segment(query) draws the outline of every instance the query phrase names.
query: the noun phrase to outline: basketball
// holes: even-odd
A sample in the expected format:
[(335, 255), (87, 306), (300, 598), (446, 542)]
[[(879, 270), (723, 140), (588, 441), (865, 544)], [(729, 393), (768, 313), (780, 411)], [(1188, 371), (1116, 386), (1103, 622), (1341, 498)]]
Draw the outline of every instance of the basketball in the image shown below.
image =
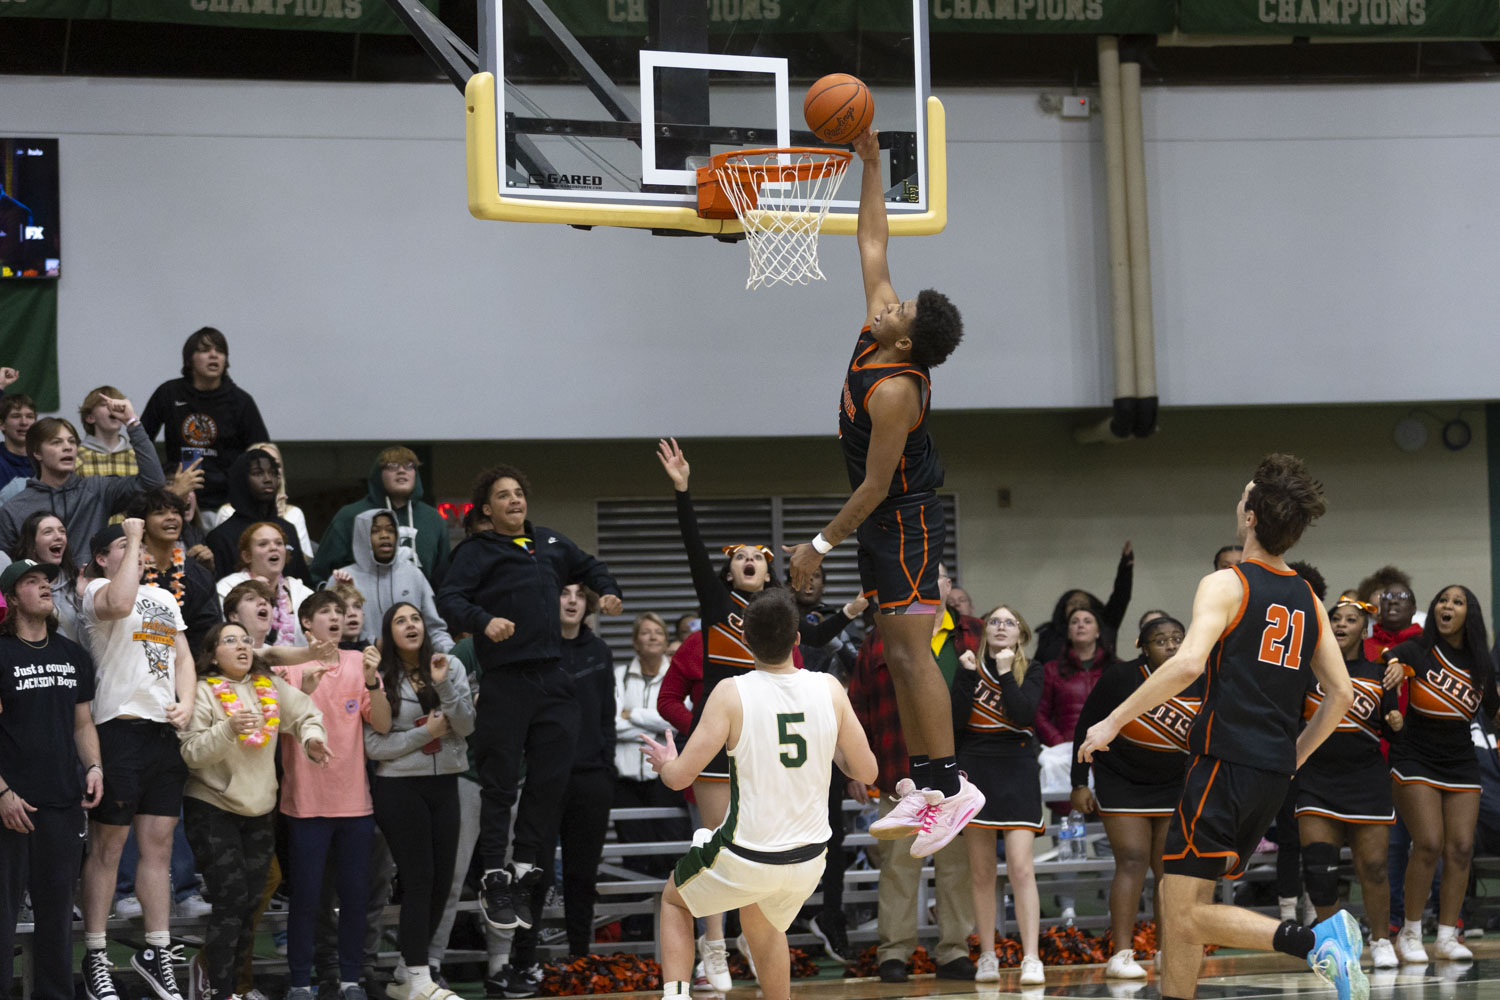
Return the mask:
[(809, 128), (823, 141), (835, 144), (846, 144), (866, 131), (873, 121), (873, 100), (869, 90), (861, 80), (849, 74), (837, 73), (824, 76), (811, 86), (804, 100), (804, 115)]

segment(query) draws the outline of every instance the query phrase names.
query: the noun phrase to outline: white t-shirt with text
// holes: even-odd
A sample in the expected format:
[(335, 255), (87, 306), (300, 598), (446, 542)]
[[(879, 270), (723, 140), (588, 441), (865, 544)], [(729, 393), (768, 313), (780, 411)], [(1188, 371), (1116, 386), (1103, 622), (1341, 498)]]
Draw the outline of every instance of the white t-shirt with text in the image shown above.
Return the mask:
[(96, 725), (122, 715), (166, 723), (166, 708), (176, 701), (175, 672), (175, 639), (187, 626), (173, 593), (154, 586), (140, 585), (131, 613), (121, 620), (105, 621), (97, 617), (96, 597), (110, 582), (105, 578), (92, 581), (85, 591), (79, 618), (84, 640), (96, 664), (96, 692), (91, 708)]

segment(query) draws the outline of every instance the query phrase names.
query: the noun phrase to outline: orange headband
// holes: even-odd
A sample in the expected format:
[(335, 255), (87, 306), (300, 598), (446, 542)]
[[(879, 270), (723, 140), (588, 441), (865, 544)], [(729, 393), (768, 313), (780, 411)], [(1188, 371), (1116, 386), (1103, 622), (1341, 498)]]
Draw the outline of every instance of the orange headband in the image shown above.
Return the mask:
[(743, 543), (723, 546), (721, 551), (727, 556), (732, 556), (734, 552), (742, 548), (749, 548), (761, 552), (765, 557), (768, 563), (774, 560), (775, 555), (770, 548), (759, 544)]
[(1343, 607), (1355, 607), (1368, 615), (1373, 616), (1378, 613), (1378, 609), (1373, 605), (1369, 603), (1361, 601), (1355, 598), (1344, 596), (1339, 599), (1334, 606), (1334, 610)]

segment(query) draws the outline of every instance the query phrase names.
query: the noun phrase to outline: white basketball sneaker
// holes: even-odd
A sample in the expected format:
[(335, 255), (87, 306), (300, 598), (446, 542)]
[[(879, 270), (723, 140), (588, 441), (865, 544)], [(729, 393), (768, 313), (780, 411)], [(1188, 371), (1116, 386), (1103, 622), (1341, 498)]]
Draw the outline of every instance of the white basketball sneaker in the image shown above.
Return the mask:
[(942, 793), (929, 789), (919, 789), (910, 778), (898, 781), (895, 791), (899, 801), (888, 814), (871, 824), (868, 832), (878, 840), (902, 839), (917, 832), (928, 809), (943, 801)]
[(1108, 962), (1104, 973), (1106, 978), (1114, 979), (1137, 980), (1146, 978), (1147, 973), (1135, 960), (1133, 949), (1122, 949), (1111, 956)]

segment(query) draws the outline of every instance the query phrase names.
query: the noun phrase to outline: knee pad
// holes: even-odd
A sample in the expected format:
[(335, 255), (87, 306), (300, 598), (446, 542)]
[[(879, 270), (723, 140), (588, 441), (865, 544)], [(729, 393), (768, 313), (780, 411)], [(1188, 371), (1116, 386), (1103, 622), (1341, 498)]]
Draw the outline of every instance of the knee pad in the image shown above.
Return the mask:
[(1304, 883), (1309, 899), (1315, 906), (1324, 907), (1335, 905), (1338, 900), (1338, 876), (1340, 864), (1340, 849), (1326, 841), (1303, 845), (1302, 852)]

